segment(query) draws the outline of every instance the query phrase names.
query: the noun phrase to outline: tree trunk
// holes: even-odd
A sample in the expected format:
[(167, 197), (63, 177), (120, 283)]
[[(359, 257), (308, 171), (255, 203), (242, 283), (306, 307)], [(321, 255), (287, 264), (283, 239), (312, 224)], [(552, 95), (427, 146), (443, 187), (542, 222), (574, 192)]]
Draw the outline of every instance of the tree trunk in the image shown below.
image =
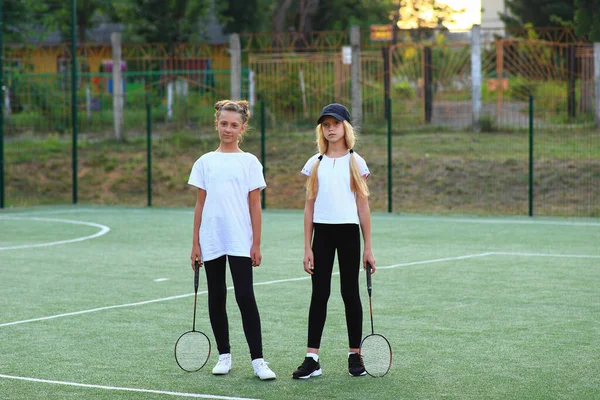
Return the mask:
[(273, 17), (273, 31), (279, 33), (284, 31), (287, 12), (290, 7), (292, 3), (292, 0), (279, 0), (278, 4), (275, 10)]

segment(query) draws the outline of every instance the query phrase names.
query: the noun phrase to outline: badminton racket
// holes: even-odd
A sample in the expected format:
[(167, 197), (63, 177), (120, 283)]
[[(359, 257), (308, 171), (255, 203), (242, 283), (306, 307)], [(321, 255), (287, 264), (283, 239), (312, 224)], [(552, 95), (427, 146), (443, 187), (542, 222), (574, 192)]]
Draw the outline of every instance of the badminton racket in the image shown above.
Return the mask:
[(193, 323), (192, 330), (186, 332), (179, 336), (174, 349), (175, 359), (179, 367), (183, 370), (189, 372), (194, 372), (199, 370), (205, 366), (209, 358), (211, 350), (211, 344), (209, 338), (202, 332), (195, 330), (196, 316), (196, 309), (199, 275), (200, 263), (195, 260), (194, 277), (194, 300)]
[(370, 376), (377, 377), (384, 377), (389, 371), (392, 364), (392, 350), (388, 340), (382, 335), (374, 333), (373, 313), (372, 302), (372, 293), (371, 264), (367, 262), (366, 274), (367, 282), (367, 289), (369, 297), (369, 303), (371, 327), (371, 334), (367, 335), (362, 341), (360, 347), (360, 353), (363, 365), (366, 371)]

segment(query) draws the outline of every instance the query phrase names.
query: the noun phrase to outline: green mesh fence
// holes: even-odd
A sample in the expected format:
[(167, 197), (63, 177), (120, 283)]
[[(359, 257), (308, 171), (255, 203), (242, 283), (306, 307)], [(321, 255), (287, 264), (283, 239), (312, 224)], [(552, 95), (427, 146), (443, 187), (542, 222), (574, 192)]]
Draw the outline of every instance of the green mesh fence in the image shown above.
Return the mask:
[[(410, 84), (402, 83), (392, 87), (392, 211), (455, 214), (529, 215), (529, 93), (535, 97), (534, 129), (533, 214), (542, 216), (600, 217), (600, 134), (593, 117), (594, 103), (589, 98), (590, 82), (582, 78), (544, 80), (511, 72), (505, 91), (491, 90), (486, 81), (483, 87), (480, 133), (472, 130), (469, 72), (464, 65), (465, 47), (456, 46), (432, 52), (432, 57), (455, 58), (444, 71), (456, 71), (454, 80), (439, 68), (432, 76), (436, 90), (433, 94), (429, 121), (425, 116), (423, 94)], [(229, 97), (230, 74), (228, 70), (214, 70), (209, 73), (182, 71), (124, 72), (124, 142), (115, 141), (111, 82), (112, 74), (81, 73), (78, 84), (78, 197), (79, 203), (145, 205), (147, 200), (146, 129), (146, 104), (151, 103), (153, 179), (153, 206), (193, 206), (194, 196), (186, 184), (191, 166), (200, 155), (217, 147), (218, 139), (214, 129), (214, 102)], [(71, 203), (71, 114), (70, 77), (57, 74), (22, 74), (9, 77), (9, 107), (5, 120), (5, 182), (7, 206)], [(257, 106), (242, 148), (261, 157), (260, 126), (266, 124), (265, 163), (267, 208), (302, 208), (304, 203), (304, 178), (298, 171), (315, 150), (313, 131), (319, 108), (315, 103), (304, 109), (302, 97), (288, 96), (298, 105), (279, 101), (286, 94), (280, 90), (275, 98), (266, 100), (266, 120), (261, 122)], [(372, 210), (386, 211), (388, 207), (387, 125), (384, 112), (380, 62), (372, 54), (372, 74), (366, 77), (365, 119), (356, 149), (367, 161), (373, 174), (369, 179)], [(407, 57), (405, 70), (395, 69), (396, 77), (408, 73), (411, 60), (419, 59), (405, 49), (397, 54)], [(243, 71), (243, 92), (245, 99), (250, 95), (249, 71)], [(346, 79), (339, 88), (343, 100), (349, 91)], [(304, 90), (308, 93), (318, 94), (315, 86)], [(304, 83), (312, 82), (307, 71)], [(285, 114), (278, 111), (284, 104)]]

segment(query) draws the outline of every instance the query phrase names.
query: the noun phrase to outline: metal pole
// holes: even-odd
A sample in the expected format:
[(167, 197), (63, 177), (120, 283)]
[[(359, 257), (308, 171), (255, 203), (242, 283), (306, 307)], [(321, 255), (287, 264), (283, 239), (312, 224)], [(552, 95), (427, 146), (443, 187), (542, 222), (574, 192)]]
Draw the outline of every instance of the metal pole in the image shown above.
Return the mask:
[(73, 204), (77, 204), (78, 199), (77, 192), (78, 194), (77, 183), (77, 163), (78, 159), (77, 154), (77, 121), (78, 123), (77, 114), (77, 42), (76, 33), (77, 29), (76, 4), (76, 0), (72, 0), (72, 16), (71, 39), (72, 67), (72, 83), (71, 87), (72, 99), (72, 183), (73, 189), (72, 198)]
[[(264, 100), (261, 99), (260, 102), (261, 136), (261, 161), (263, 168), (264, 173), (266, 176), (266, 136), (265, 132), (266, 128), (265, 111), (265, 107)], [(261, 203), (262, 209), (266, 209), (266, 188), (262, 193)]]
[(4, 70), (3, 61), (3, 0), (0, 0), (0, 209), (5, 208), (5, 191), (4, 168), (4, 96), (5, 90), (4, 83), (3, 68)]
[(388, 213), (391, 213), (393, 211), (392, 196), (392, 111), (391, 107), (392, 105), (391, 98), (387, 98), (387, 123), (388, 147), (388, 208)]
[(534, 154), (533, 149), (534, 143), (533, 139), (534, 129), (534, 118), (533, 120), (534, 112), (533, 108), (534, 102), (533, 96), (531, 93), (529, 96), (529, 197), (529, 210), (528, 214), (531, 218), (533, 215), (533, 200), (534, 192), (533, 187), (534, 181)]
[(146, 104), (147, 118), (147, 199), (148, 207), (152, 207), (152, 156), (151, 152), (152, 148), (151, 125), (151, 104), (147, 102)]

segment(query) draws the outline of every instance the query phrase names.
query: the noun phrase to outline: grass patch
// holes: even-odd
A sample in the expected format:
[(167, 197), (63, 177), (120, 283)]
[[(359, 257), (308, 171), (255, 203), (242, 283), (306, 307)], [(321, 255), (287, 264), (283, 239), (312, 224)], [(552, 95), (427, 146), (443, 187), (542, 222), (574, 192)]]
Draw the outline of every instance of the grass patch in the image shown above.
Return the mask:
[[(392, 140), (392, 204), (395, 211), (484, 214), (527, 214), (528, 200), (528, 136), (526, 132), (472, 132), (412, 130), (394, 133)], [(596, 183), (600, 172), (600, 137), (590, 130), (558, 132), (538, 130), (535, 134), (535, 189), (535, 209), (542, 215), (598, 216), (600, 208), (600, 189)], [(145, 135), (130, 136), (124, 142), (87, 135), (78, 140), (78, 200), (83, 203), (104, 204), (145, 205), (147, 200), (147, 145)], [(42, 138), (31, 134), (6, 141), (6, 196), (8, 206), (68, 203), (72, 186), (71, 141), (68, 136), (52, 135)], [(201, 155), (218, 147), (218, 135), (208, 130), (200, 132), (155, 133), (152, 145), (153, 204), (164, 206), (191, 206), (196, 199), (186, 182), (193, 162)], [(302, 209), (304, 204), (304, 178), (298, 171), (315, 150), (313, 130), (281, 132), (269, 128), (265, 145), (265, 171), (268, 187), (265, 192), (267, 208), (276, 209)], [(369, 182), (372, 193), (371, 205), (374, 210), (387, 211), (388, 203), (387, 131), (381, 127), (365, 126), (355, 150), (367, 160), (372, 173)], [(254, 130), (249, 133), (242, 144), (243, 149), (261, 157), (260, 132)]]

